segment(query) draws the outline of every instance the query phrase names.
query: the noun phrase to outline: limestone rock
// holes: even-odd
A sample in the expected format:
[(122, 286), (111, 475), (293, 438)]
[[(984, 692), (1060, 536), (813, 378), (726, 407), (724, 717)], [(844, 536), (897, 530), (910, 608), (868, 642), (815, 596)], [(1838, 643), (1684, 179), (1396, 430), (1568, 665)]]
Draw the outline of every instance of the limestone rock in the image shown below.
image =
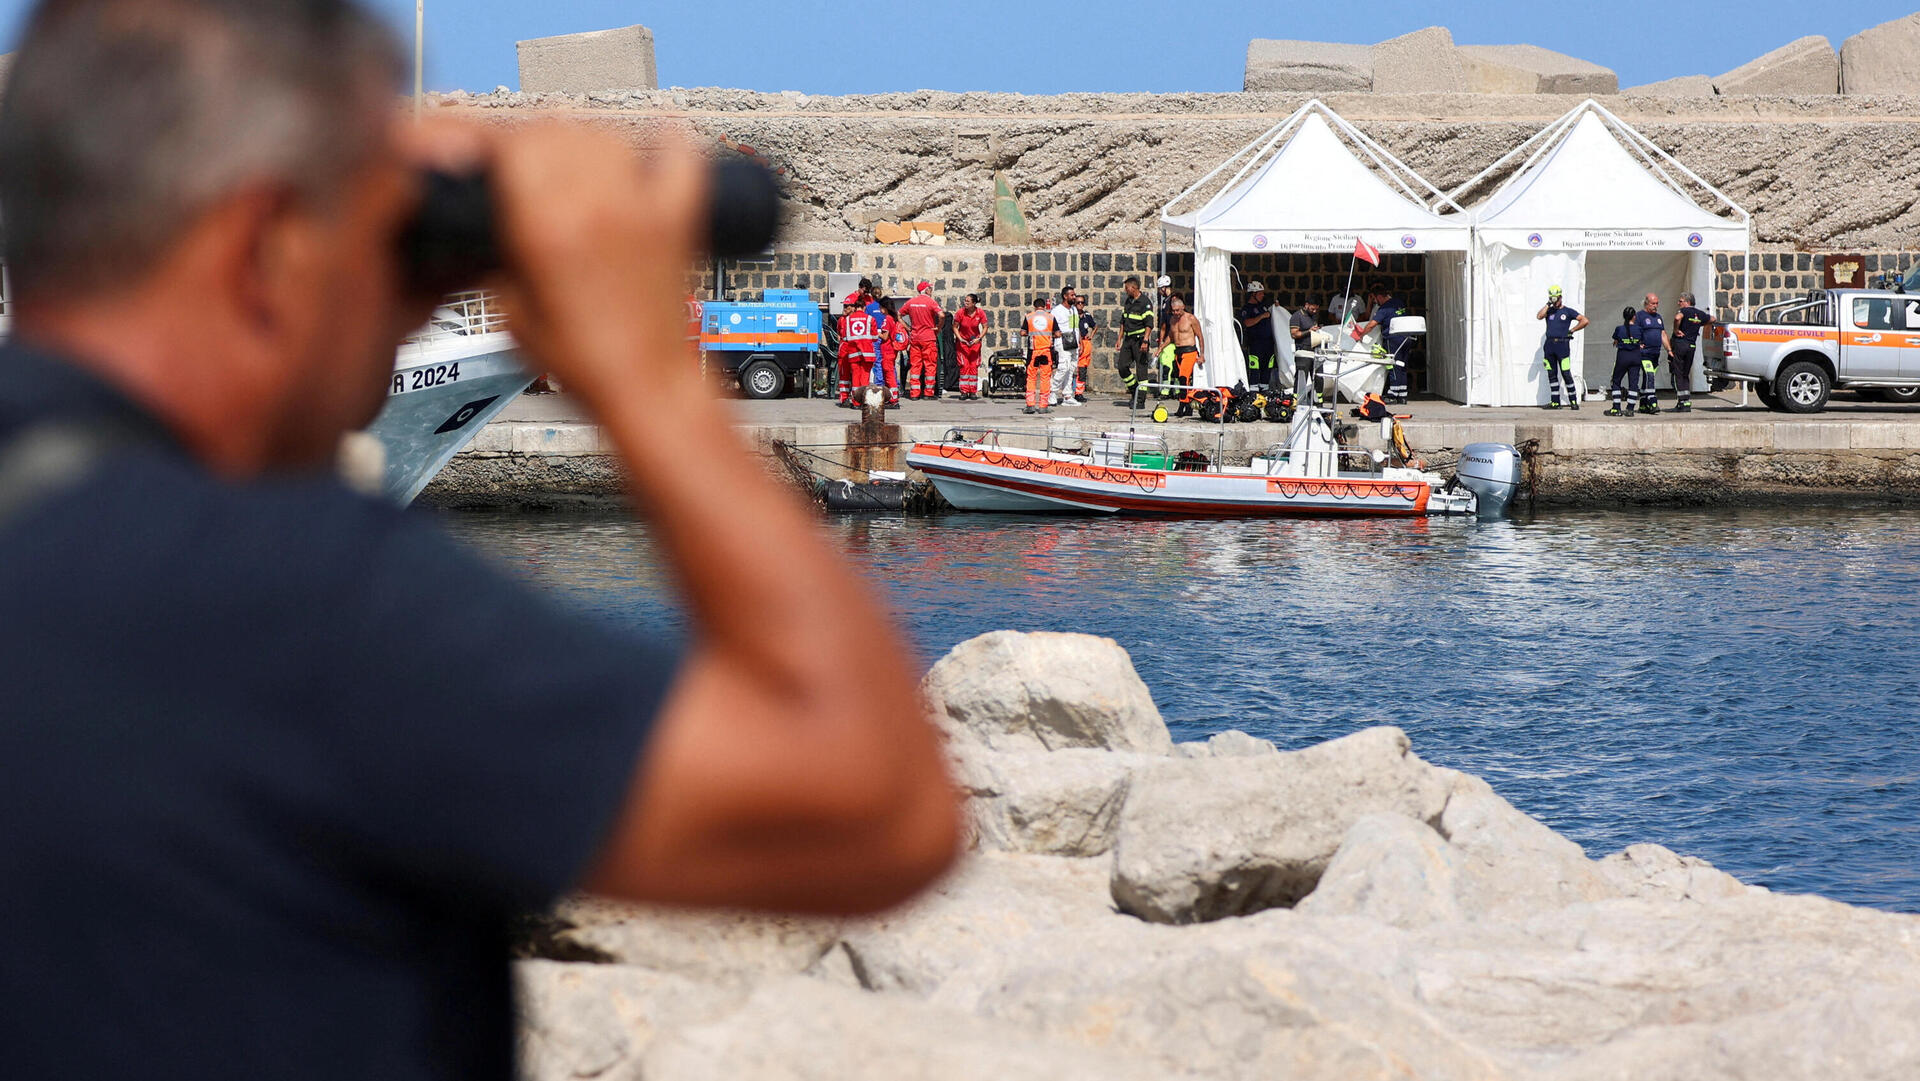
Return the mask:
[(849, 923), (835, 952), (844, 953), (858, 982), (870, 990), (932, 994), (955, 972), (1003, 954), (1023, 952), (1029, 943), (1069, 927), (1110, 920), (1134, 921), (1116, 914), (1107, 893), (1108, 868), (1105, 860), (1075, 860), (981, 852), (968, 857), (959, 869), (927, 894), (899, 911)]
[(1889, 1079), (1920, 1075), (1920, 918), (1857, 909), (1816, 898), (1762, 892), (1698, 906), (1644, 898), (1577, 905), (1515, 923), (1493, 922), (1436, 926), (1399, 941), (1398, 979), (1455, 1036), (1553, 1081), (1599, 1081), (1603, 1078), (1765, 1078), (1769, 1081), (1813, 1081), (1840, 1076)]
[(841, 924), (832, 920), (718, 911), (688, 911), (575, 896), (558, 905), (553, 916), (562, 929), (553, 934), (556, 943), (624, 965), (633, 965), (710, 981), (750, 982), (768, 976), (803, 972), (836, 942)]
[(1244, 758), (1169, 761), (1135, 773), (1122, 814), (1114, 848), (1112, 895), (1122, 910), (1155, 922), (1190, 924), (1290, 905), (1310, 893), (1355, 819), (1371, 811), (1390, 811), (1425, 822), (1436, 820), (1448, 802), (1444, 776), (1410, 753), (1408, 738), (1397, 728), (1375, 728), (1300, 751)]
[(1713, 97), (1717, 93), (1713, 79), (1704, 75), (1692, 75), (1669, 79), (1624, 89), (1620, 93), (1624, 96), (1675, 98)]
[(1703, 902), (1742, 896), (1754, 890), (1732, 876), (1695, 857), (1683, 857), (1660, 845), (1643, 843), (1631, 846), (1600, 861), (1600, 870), (1622, 896)]
[(1845, 40), (1841, 48), (1841, 90), (1846, 94), (1920, 95), (1920, 13), (1915, 13), (1868, 29)]
[(1179, 745), (1178, 752), (1182, 758), (1206, 758), (1249, 757), (1279, 753), (1277, 747), (1270, 741), (1249, 735), (1237, 730), (1229, 730), (1212, 735), (1207, 741)]
[(930, 670), (921, 687), (934, 718), (959, 738), (975, 740), (996, 751), (1051, 750), (1079, 747), (1170, 755), (1173, 741), (1147, 688), (1135, 672), (1126, 651), (1111, 640), (1086, 635), (997, 631), (959, 644)]
[(746, 995), (673, 975), (620, 965), (563, 963), (533, 959), (513, 965), (521, 1074), (528, 1081), (574, 1081), (579, 1078), (631, 1076), (645, 1050), (664, 1028), (710, 1020), (736, 1007)]
[(641, 1075), (651, 1081), (715, 1081), (720, 1078), (758, 1081), (985, 1081), (1150, 1081), (1191, 1076), (1184, 1071), (1156, 1068), (1131, 1057), (1036, 1035), (1008, 1023), (984, 1019), (895, 996), (884, 996), (793, 978), (761, 987), (737, 1012), (711, 1023), (686, 1027), (655, 1043), (644, 1059)]
[(1458, 875), (1455, 858), (1445, 839), (1428, 825), (1400, 815), (1379, 813), (1361, 816), (1348, 831), (1313, 892), (1295, 907), (1300, 914), (1360, 916), (1400, 928), (1414, 928), (1461, 919), (1461, 912), (1455, 896)]
[(658, 82), (652, 33), (647, 27), (637, 26), (528, 40), (517, 42), (521, 91), (583, 94), (612, 89), (657, 89)]
[(1470, 919), (1524, 916), (1586, 901), (1606, 900), (1620, 895), (1608, 876), (1573, 843), (1515, 808), (1478, 779), (1456, 774), (1456, 784), (1438, 824), (1457, 860), (1456, 895), (1461, 913)]
[(1244, 90), (1316, 94), (1369, 91), (1372, 87), (1374, 58), (1370, 46), (1304, 41), (1256, 39), (1249, 43), (1243, 82)]
[(876, 242), (883, 244), (898, 244), (907, 243), (911, 237), (911, 232), (900, 224), (886, 221), (881, 221), (874, 224), (874, 238)]
[(1354, 921), (1343, 926), (1279, 911), (1197, 927), (1171, 928), (1120, 920), (1057, 931), (1027, 950), (1005, 952), (987, 970), (972, 974), (933, 1000), (1015, 1024), (1019, 1029), (1152, 1063), (1167, 1071), (1184, 1068), (1225, 1081), (1400, 1081), (1415, 1077), (1432, 1081), (1494, 1081), (1505, 1076), (1487, 1057), (1453, 1038), (1387, 978), (1395, 932)]
[(981, 752), (964, 758), (956, 771), (958, 781), (970, 797), (967, 808), (978, 848), (1068, 857), (1097, 857), (1111, 850), (1120, 811), (1126, 797), (1133, 765), (1158, 759), (1086, 749), (1033, 752)]
[(1450, 31), (1443, 27), (1429, 27), (1373, 46), (1373, 71), (1372, 90), (1377, 93), (1460, 93), (1468, 90), (1466, 70), (1456, 49)]
[(1462, 46), (1457, 49), (1466, 75), (1468, 90), (1475, 93), (1612, 95), (1618, 92), (1618, 78), (1612, 70), (1577, 58), (1533, 45), (1498, 45), (1494, 46)]
[(1720, 94), (1813, 95), (1838, 94), (1840, 81), (1840, 58), (1827, 38), (1815, 35), (1801, 38), (1716, 78), (1713, 83)]

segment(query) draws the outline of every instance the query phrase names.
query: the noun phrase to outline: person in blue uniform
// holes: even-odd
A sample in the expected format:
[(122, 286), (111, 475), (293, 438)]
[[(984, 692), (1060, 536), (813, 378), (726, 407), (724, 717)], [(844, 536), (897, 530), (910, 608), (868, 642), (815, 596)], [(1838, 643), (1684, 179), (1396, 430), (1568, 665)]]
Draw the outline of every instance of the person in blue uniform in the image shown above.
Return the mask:
[(1277, 343), (1272, 311), (1263, 282), (1255, 281), (1249, 284), (1246, 304), (1239, 310), (1238, 319), (1243, 328), (1243, 342), (1247, 372), (1247, 387), (1254, 388), (1272, 385), (1277, 361)]
[(1572, 369), (1571, 342), (1574, 334), (1589, 326), (1589, 320), (1577, 310), (1565, 304), (1563, 289), (1557, 285), (1549, 288), (1547, 304), (1537, 313), (1536, 318), (1547, 323), (1543, 349), (1550, 399), (1544, 408), (1561, 409), (1562, 387), (1572, 409), (1578, 410), (1580, 394)]
[(1671, 352), (1671, 343), (1659, 310), (1660, 299), (1656, 294), (1649, 293), (1645, 296), (1643, 310), (1636, 315), (1635, 322), (1641, 338), (1642, 360), (1642, 375), (1639, 411), (1644, 414), (1656, 414), (1660, 411), (1657, 402), (1656, 377), (1659, 361), (1664, 352)]
[(1606, 416), (1633, 416), (1637, 411), (1639, 378), (1643, 361), (1635, 309), (1623, 308), (1621, 325), (1615, 328), (1612, 335), (1616, 356), (1610, 387), (1611, 406), (1606, 412)]
[(1363, 336), (1377, 326), (1383, 333), (1382, 347), (1394, 362), (1389, 369), (1382, 397), (1387, 403), (1404, 404), (1409, 400), (1409, 380), (1405, 352), (1409, 342), (1408, 336), (1390, 333), (1392, 319), (1407, 314), (1407, 305), (1392, 293), (1383, 281), (1370, 286), (1367, 299), (1374, 306), (1371, 320), (1357, 328), (1357, 335)]
[(1694, 360), (1703, 330), (1714, 323), (1714, 316), (1696, 307), (1696, 297), (1690, 293), (1681, 293), (1679, 299), (1681, 306), (1676, 314), (1671, 334), (1671, 348), (1669, 368), (1676, 394), (1675, 412), (1691, 412), (1690, 396)]

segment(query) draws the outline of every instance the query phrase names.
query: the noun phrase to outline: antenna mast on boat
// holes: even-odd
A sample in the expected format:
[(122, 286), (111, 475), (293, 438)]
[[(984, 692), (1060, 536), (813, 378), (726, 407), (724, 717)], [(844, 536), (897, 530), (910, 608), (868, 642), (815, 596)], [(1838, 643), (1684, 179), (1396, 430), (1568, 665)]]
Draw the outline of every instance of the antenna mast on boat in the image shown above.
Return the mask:
[(416, 12), (414, 42), (414, 98), (413, 109), (416, 122), (420, 119), (423, 99), (424, 22), (424, 0), (416, 0)]

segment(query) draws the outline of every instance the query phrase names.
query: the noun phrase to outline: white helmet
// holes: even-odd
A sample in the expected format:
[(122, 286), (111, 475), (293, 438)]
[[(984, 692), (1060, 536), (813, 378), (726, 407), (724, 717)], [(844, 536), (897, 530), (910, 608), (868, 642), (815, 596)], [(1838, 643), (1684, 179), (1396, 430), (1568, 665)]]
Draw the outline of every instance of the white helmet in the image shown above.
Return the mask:
[(1247, 287), (1247, 292), (1252, 293), (1262, 293), (1267, 290), (1263, 282), (1256, 280), (1249, 283)]
[(1168, 276), (1163, 275), (1158, 278), (1157, 283), (1157, 287), (1170, 287), (1172, 284), (1172, 279)]

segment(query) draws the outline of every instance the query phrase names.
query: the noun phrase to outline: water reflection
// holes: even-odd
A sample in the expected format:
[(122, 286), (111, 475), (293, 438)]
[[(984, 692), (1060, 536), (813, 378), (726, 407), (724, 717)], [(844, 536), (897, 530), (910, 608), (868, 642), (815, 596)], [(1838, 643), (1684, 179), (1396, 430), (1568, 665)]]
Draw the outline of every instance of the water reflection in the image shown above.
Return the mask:
[[(829, 523), (847, 559), (885, 585), (928, 662), (965, 637), (999, 628), (1087, 631), (1115, 638), (1128, 648), (1180, 739), (1236, 726), (1296, 748), (1380, 722), (1404, 726), (1427, 759), (1483, 774), (1513, 801), (1599, 853), (1647, 839), (1705, 857), (1755, 882), (1920, 911), (1920, 753), (1911, 739), (1920, 651), (1911, 599), (1920, 588), (1920, 513), (1880, 508), (1575, 513), (1500, 524), (1454, 520), (1205, 522), (954, 516), (941, 519), (849, 518)], [(485, 516), (453, 517), (454, 530), (517, 572), (558, 588), (599, 617), (671, 635), (680, 625), (642, 530), (610, 518)]]

